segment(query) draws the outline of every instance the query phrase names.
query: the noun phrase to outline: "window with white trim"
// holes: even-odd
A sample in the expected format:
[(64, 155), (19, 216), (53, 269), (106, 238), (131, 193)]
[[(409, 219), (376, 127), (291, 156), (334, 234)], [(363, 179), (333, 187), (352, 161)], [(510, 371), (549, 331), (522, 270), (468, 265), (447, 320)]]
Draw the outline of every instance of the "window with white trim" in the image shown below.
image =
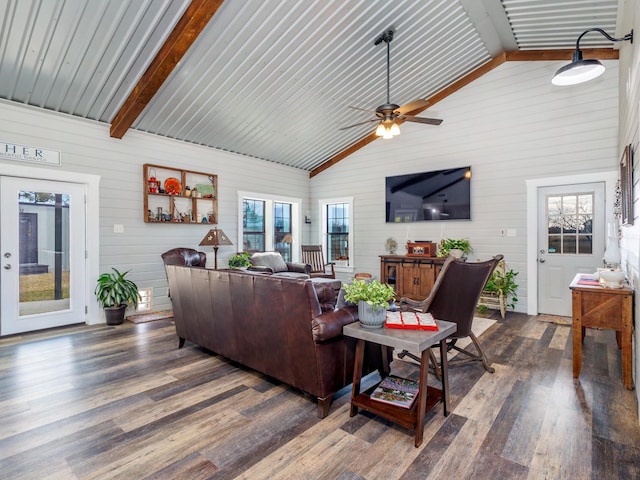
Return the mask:
[(298, 247), (301, 238), (300, 229), (300, 209), (301, 203), (300, 199), (245, 192), (238, 192), (239, 203), (242, 207), (239, 228), (240, 243), (243, 251), (253, 252), (258, 251), (279, 251), (286, 261), (294, 262), (299, 260)]
[(325, 256), (327, 262), (334, 262), (337, 270), (350, 271), (353, 269), (353, 226), (352, 222), (353, 202), (352, 197), (329, 199), (319, 201), (322, 233), (322, 243)]

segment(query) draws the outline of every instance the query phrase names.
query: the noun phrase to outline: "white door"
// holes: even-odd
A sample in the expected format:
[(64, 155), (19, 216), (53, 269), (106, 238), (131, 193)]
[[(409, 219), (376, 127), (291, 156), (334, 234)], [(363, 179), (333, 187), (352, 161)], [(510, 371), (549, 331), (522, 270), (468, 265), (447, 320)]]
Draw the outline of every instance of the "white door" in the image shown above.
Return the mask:
[(0, 248), (2, 264), (0, 279), (0, 336), (70, 324), (85, 322), (85, 185), (78, 184), (3, 176), (0, 180)]
[(592, 273), (601, 266), (605, 245), (605, 183), (592, 183), (538, 188), (538, 248), (537, 252), (538, 268), (538, 312), (544, 314), (571, 316), (572, 305), (569, 285), (577, 273)]

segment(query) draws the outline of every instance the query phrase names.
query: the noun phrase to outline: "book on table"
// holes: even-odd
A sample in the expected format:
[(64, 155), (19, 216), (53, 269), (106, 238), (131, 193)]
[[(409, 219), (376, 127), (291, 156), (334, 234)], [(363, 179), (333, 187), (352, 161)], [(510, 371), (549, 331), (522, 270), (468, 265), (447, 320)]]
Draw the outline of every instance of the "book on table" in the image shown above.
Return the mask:
[(370, 398), (377, 401), (399, 406), (405, 408), (411, 408), (418, 395), (419, 387), (419, 383), (415, 381), (392, 375), (389, 375), (381, 382), (371, 394)]
[(431, 314), (411, 311), (388, 311), (385, 322), (385, 328), (419, 330), (438, 331), (438, 326), (435, 320)]

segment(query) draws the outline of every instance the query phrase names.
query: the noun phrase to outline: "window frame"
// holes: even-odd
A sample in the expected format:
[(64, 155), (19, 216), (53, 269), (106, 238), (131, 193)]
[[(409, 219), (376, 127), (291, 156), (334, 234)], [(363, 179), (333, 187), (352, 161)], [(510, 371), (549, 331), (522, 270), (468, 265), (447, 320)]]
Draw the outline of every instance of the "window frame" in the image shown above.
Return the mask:
[(318, 204), (320, 223), (319, 233), (324, 257), (329, 262), (328, 251), (328, 238), (329, 234), (327, 230), (327, 206), (335, 204), (348, 204), (349, 229), (348, 236), (348, 266), (344, 266), (334, 265), (335, 272), (351, 274), (355, 271), (354, 258), (354, 218), (353, 197), (338, 197), (340, 198), (319, 199)]
[(245, 199), (261, 201), (265, 201), (265, 251), (275, 251), (274, 239), (275, 235), (274, 212), (274, 202), (291, 204), (291, 233), (293, 240), (291, 246), (292, 262), (300, 262), (300, 248), (302, 231), (301, 226), (302, 222), (301, 213), (302, 200), (300, 198), (244, 191), (238, 191), (238, 230), (237, 243), (242, 250), (243, 240), (243, 203)]

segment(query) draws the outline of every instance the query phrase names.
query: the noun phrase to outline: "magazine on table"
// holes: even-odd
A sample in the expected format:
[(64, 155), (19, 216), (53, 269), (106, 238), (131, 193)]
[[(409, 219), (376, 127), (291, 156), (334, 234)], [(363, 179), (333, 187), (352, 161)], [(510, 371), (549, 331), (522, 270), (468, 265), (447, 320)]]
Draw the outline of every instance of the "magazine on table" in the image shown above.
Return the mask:
[(390, 375), (385, 378), (371, 394), (370, 398), (374, 400), (399, 406), (405, 408), (411, 408), (418, 395), (419, 387), (419, 383), (415, 381), (391, 375)]

